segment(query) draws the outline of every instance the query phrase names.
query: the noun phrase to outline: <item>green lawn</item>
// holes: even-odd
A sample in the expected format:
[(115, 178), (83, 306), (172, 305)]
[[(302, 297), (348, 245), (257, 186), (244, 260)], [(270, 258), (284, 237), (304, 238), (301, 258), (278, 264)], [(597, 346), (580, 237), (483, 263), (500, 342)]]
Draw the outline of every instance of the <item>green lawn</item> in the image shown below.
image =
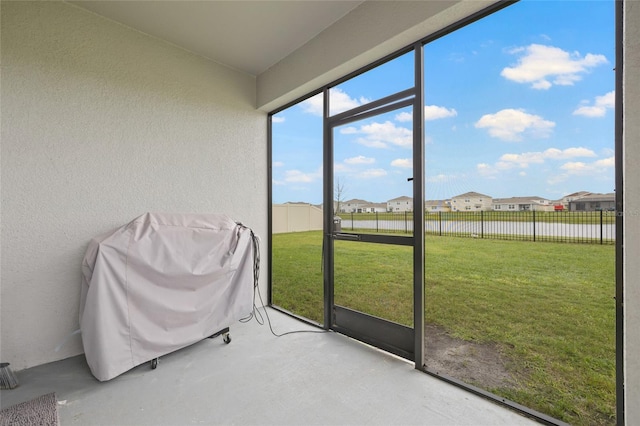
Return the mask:
[[(487, 390), (572, 424), (615, 424), (615, 418), (615, 255), (613, 246), (492, 240), (426, 236), (425, 314), (427, 323), (441, 325), (453, 336), (471, 341), (495, 343), (509, 361), (508, 366), (517, 383), (516, 387)], [(336, 303), (409, 325), (412, 317), (411, 284), (411, 249), (406, 247), (338, 241), (336, 245)], [(322, 232), (304, 232), (273, 235), (273, 304), (319, 322), (323, 319), (322, 273), (321, 264)]]

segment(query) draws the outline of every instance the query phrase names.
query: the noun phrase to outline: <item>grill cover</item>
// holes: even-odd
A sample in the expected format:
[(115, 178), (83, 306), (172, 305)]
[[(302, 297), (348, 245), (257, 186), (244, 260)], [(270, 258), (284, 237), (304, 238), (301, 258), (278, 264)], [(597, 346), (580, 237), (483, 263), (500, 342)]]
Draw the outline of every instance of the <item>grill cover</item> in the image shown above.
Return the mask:
[(253, 304), (253, 244), (250, 230), (223, 215), (203, 214), (168, 214), (146, 213), (124, 226), (95, 238), (90, 243), (82, 264), (83, 277), (80, 312), (80, 326), (86, 359), (93, 374), (100, 381), (109, 380), (136, 366), (199, 341), (230, 325), (251, 313)]

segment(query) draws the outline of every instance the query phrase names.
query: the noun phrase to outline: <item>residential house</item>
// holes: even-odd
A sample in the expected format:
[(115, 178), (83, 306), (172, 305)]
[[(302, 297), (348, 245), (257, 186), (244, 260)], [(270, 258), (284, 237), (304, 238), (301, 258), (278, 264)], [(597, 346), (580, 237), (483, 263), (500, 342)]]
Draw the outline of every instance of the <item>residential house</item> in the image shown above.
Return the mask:
[(372, 204), (368, 201), (359, 199), (352, 199), (350, 200), (340, 202), (340, 213), (360, 213), (364, 212), (365, 206)]
[(490, 211), (492, 208), (492, 197), (487, 195), (482, 194), (475, 192), (469, 192), (458, 195), (451, 198), (451, 210), (455, 212), (460, 211), (464, 212), (467, 211)]
[(406, 196), (402, 196), (387, 201), (386, 206), (387, 204), (387, 211), (392, 212), (408, 212), (413, 211), (413, 198)]
[(562, 205), (564, 210), (568, 210), (569, 208), (569, 204), (570, 202), (587, 195), (591, 194), (590, 192), (586, 191), (579, 191), (563, 196), (561, 199), (554, 202), (554, 205)]
[(362, 206), (362, 212), (367, 213), (379, 213), (386, 212), (387, 210), (387, 204), (383, 203), (369, 203)]
[(447, 212), (451, 211), (451, 200), (426, 200), (425, 203), (425, 213)]
[(569, 211), (575, 212), (582, 211), (615, 211), (615, 193), (600, 194), (588, 193), (590, 194), (571, 200), (569, 203)]
[(492, 200), (492, 209), (495, 211), (553, 211), (553, 203), (549, 200), (536, 196), (532, 196), (528, 197), (497, 198)]

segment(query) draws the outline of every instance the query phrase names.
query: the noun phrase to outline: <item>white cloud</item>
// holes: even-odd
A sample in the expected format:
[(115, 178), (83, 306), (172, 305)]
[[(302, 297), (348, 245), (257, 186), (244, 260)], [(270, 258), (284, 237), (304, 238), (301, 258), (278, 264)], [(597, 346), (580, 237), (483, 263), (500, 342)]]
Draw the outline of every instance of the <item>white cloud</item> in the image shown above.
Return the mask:
[(413, 140), (413, 135), (412, 131), (406, 128), (397, 126), (391, 121), (387, 121), (383, 123), (375, 122), (361, 126), (357, 129), (353, 127), (346, 128), (341, 130), (342, 134), (359, 134), (363, 136), (356, 139), (356, 142), (365, 146), (375, 148), (385, 148), (393, 145), (403, 147), (411, 147)]
[[(449, 109), (445, 107), (433, 105), (425, 105), (424, 109), (425, 121), (430, 121), (444, 118), (453, 117), (457, 116), (457, 112), (454, 108)], [(412, 120), (413, 116), (411, 112), (401, 112), (395, 116), (395, 120), (401, 122), (407, 122)]]
[(395, 116), (395, 120), (401, 122), (407, 122), (412, 120), (413, 118), (413, 114), (410, 112), (405, 112), (407, 111), (399, 113)]
[(548, 159), (555, 160), (560, 160), (578, 157), (594, 157), (597, 155), (592, 150), (581, 147), (577, 147), (575, 148), (569, 148), (562, 150), (555, 148), (550, 148), (541, 152), (527, 152), (520, 154), (507, 153), (501, 156), (499, 164), (500, 168), (506, 169), (516, 166), (523, 168), (527, 168), (530, 164), (535, 163), (539, 164)]
[(322, 167), (314, 172), (305, 173), (299, 170), (286, 170), (285, 175), (284, 181), (288, 183), (308, 183), (313, 182), (322, 178)]
[(548, 183), (553, 184), (561, 183), (572, 176), (589, 176), (590, 178), (603, 173), (608, 173), (610, 169), (615, 168), (615, 160), (613, 156), (607, 158), (601, 159), (591, 163), (579, 162), (568, 162), (559, 167), (564, 172), (548, 178)]
[(594, 166), (600, 168), (611, 168), (615, 167), (615, 157), (611, 157), (599, 160), (594, 163)]
[[(582, 147), (573, 147), (562, 150), (557, 148), (550, 148), (544, 151), (536, 152), (527, 152), (519, 154), (511, 153), (503, 154), (495, 164), (480, 163), (476, 165), (477, 172), (482, 177), (495, 179), (502, 171), (520, 169), (518, 176), (526, 176), (529, 174), (523, 170), (528, 168), (533, 164), (542, 164), (549, 160), (555, 161), (562, 160), (566, 160), (581, 157), (596, 157), (595, 152), (590, 149)], [(608, 167), (613, 167), (613, 157), (596, 161), (590, 164), (582, 162), (568, 162), (559, 167), (564, 173), (550, 178), (546, 181), (551, 184), (555, 184), (564, 180), (571, 174), (592, 172), (606, 169)]]
[(329, 100), (331, 116), (354, 108), (367, 103), (371, 101), (364, 97), (357, 98), (352, 98), (347, 94), (338, 88), (332, 88), (330, 91), (330, 102)]
[(425, 180), (428, 183), (447, 183), (453, 179), (455, 178), (455, 177), (443, 174), (437, 174), (439, 175), (431, 176), (427, 176)]
[(445, 107), (433, 105), (427, 105), (424, 107), (425, 121), (429, 121), (444, 118), (452, 117), (457, 116), (457, 111), (454, 109), (448, 109)]
[(604, 95), (600, 96), (596, 96), (595, 100), (593, 105), (584, 105), (576, 109), (573, 113), (573, 115), (580, 115), (588, 117), (603, 117), (606, 113), (607, 109), (613, 109), (615, 106), (615, 91), (611, 91)]
[(359, 177), (367, 179), (370, 178), (375, 178), (380, 177), (388, 175), (387, 174), (386, 170), (382, 169), (369, 169), (362, 172), (358, 175)]
[(582, 147), (573, 147), (562, 150), (555, 148), (549, 148), (543, 152), (545, 158), (554, 159), (564, 159), (576, 157), (594, 157), (596, 156), (595, 152), (590, 149)]
[(508, 53), (515, 54), (522, 54), (516, 66), (503, 68), (501, 76), (518, 83), (530, 83), (532, 88), (543, 90), (549, 89), (553, 85), (572, 85), (582, 78), (581, 74), (588, 72), (591, 68), (608, 62), (604, 55), (587, 53), (584, 57), (577, 52), (570, 53), (557, 47), (536, 44), (514, 49)]
[(490, 165), (486, 163), (481, 163), (477, 164), (476, 168), (480, 176), (487, 177), (491, 177), (495, 176), (498, 172), (495, 167), (493, 167)]
[(303, 112), (319, 116), (323, 116), (323, 92), (318, 94), (300, 103), (300, 107), (302, 108)]
[(603, 156), (607, 156), (607, 157), (611, 156), (611, 157), (615, 155), (615, 150), (611, 148), (603, 148), (600, 150), (600, 154)]
[(273, 167), (280, 167), (284, 166), (284, 163), (280, 161), (276, 161), (274, 162), (273, 163)]
[(413, 163), (412, 159), (405, 158), (403, 159), (396, 159), (391, 162), (391, 166), (403, 168), (411, 168), (413, 167)]
[(375, 162), (375, 158), (365, 157), (361, 155), (354, 157), (348, 158), (344, 160), (344, 163), (349, 164), (371, 164)]
[(525, 132), (533, 137), (544, 138), (549, 136), (555, 126), (555, 122), (544, 120), (541, 116), (526, 113), (524, 110), (508, 109), (504, 109), (494, 114), (487, 114), (482, 116), (475, 124), (475, 128), (487, 128), (491, 136), (507, 141), (518, 141), (522, 140), (522, 134)]
[[(331, 116), (348, 110), (369, 102), (371, 101), (364, 97), (356, 98), (352, 98), (346, 93), (339, 88), (332, 88), (330, 91), (330, 98), (329, 100)], [(302, 102), (300, 105), (304, 112), (319, 116), (323, 116), (323, 94), (320, 93)]]
[(378, 139), (372, 138), (357, 138), (356, 142), (364, 146), (371, 148), (387, 148), (388, 144)]
[(341, 128), (340, 131), (341, 134), (354, 134), (358, 133), (358, 129), (355, 127), (351, 126), (349, 127)]
[(285, 122), (286, 118), (283, 116), (272, 116), (272, 122), (275, 123), (280, 123)]
[(559, 168), (567, 171), (571, 174), (579, 174), (585, 172), (589, 168), (586, 163), (582, 162), (569, 162), (564, 164)]

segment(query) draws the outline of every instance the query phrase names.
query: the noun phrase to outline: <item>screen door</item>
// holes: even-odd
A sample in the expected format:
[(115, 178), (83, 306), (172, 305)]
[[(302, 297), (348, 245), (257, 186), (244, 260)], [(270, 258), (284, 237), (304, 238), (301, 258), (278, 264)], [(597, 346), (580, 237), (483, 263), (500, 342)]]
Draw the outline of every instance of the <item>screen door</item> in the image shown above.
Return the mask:
[(413, 97), (400, 94), (380, 101), (371, 110), (332, 117), (329, 121), (328, 132), (333, 156), (331, 176), (333, 190), (333, 218), (329, 238), (330, 271), (327, 278), (330, 282), (330, 320), (332, 329), (408, 359), (414, 360), (414, 247), (413, 204), (413, 127), (412, 123)]

